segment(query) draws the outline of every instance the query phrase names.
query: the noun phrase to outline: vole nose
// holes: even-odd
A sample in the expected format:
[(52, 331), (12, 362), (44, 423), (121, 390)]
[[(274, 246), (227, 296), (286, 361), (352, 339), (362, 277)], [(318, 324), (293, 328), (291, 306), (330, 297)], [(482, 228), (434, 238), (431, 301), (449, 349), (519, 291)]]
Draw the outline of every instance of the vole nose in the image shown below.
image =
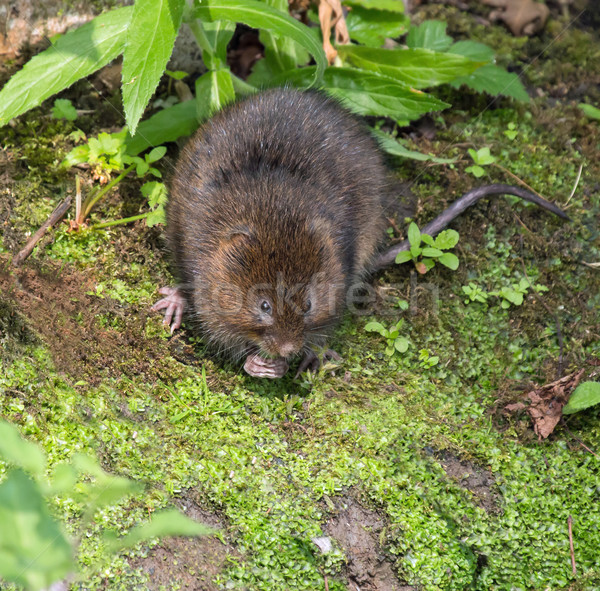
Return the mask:
[(290, 342), (282, 342), (278, 347), (279, 354), (283, 357), (287, 357), (297, 352), (298, 348), (294, 343)]

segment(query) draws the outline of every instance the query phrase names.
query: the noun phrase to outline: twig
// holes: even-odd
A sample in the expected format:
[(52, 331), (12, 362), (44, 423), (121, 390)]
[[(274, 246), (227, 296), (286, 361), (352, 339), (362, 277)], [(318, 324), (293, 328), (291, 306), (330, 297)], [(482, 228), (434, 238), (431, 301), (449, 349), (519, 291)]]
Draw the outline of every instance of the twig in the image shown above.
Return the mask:
[(587, 446), (584, 444), (582, 440), (578, 438), (575, 434), (570, 431), (567, 426), (563, 416), (562, 426), (569, 434), (574, 439), (587, 451), (596, 457), (598, 457), (598, 454), (597, 454)]
[(534, 189), (519, 177), (503, 166), (495, 162), (492, 164), (511, 177), (520, 184), (539, 197), (545, 199), (541, 194)]
[(324, 576), (324, 581), (325, 591), (329, 591), (328, 578), (326, 574)]
[(567, 206), (574, 195), (578, 186), (581, 177), (583, 166), (581, 163), (578, 173), (574, 186), (570, 195), (563, 207), (564, 208)]
[(575, 577), (576, 574), (576, 565), (575, 561), (574, 550), (572, 530), (572, 516), (569, 514), (568, 521), (569, 540), (570, 546), (571, 560), (572, 568), (572, 572)]
[(13, 258), (12, 263), (15, 266), (19, 266), (30, 254), (49, 228), (55, 225), (64, 217), (71, 205), (72, 200), (72, 196), (67, 196), (55, 209), (46, 221), (33, 235), (22, 250)]

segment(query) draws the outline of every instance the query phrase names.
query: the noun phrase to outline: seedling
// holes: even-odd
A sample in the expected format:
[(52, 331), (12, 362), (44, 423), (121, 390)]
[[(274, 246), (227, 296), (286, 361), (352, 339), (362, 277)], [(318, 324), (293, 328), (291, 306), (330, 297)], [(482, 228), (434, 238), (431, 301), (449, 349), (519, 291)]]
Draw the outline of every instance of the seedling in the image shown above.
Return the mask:
[(439, 356), (432, 356), (429, 350), (425, 349), (421, 349), (419, 352), (419, 366), (425, 369), (429, 369), (439, 364)]
[(386, 355), (390, 357), (396, 353), (405, 353), (408, 349), (410, 343), (408, 339), (399, 334), (405, 320), (401, 319), (388, 329), (381, 323), (374, 321), (367, 323), (364, 329), (368, 332), (376, 332), (386, 339), (387, 343), (385, 350)]
[(468, 151), (475, 164), (472, 166), (466, 168), (465, 171), (473, 175), (477, 178), (481, 177), (486, 173), (482, 167), (495, 163), (496, 159), (495, 157), (491, 155), (489, 147), (484, 147), (476, 151), (470, 148)]
[(462, 290), (467, 297), (464, 303), (477, 302), (484, 303), (488, 301), (489, 297), (497, 297), (501, 299), (500, 305), (503, 309), (507, 309), (512, 305), (520, 306), (523, 303), (524, 297), (531, 287), (537, 293), (548, 291), (547, 287), (540, 284), (536, 284), (532, 286), (526, 278), (522, 278), (519, 282), (502, 288), (498, 290), (486, 292), (480, 287), (471, 281), (467, 286), (462, 286)]
[[(410, 249), (399, 253), (394, 261), (398, 264), (410, 261), (412, 260), (418, 273), (424, 274), (435, 266), (436, 261), (453, 270), (457, 269), (459, 265), (458, 257), (452, 253), (444, 252), (455, 247), (459, 239), (459, 234), (454, 230), (445, 230), (438, 235), (435, 239), (428, 235), (421, 233), (416, 223), (412, 222), (409, 226), (408, 231), (408, 238), (410, 245)], [(420, 246), (423, 242), (426, 246)]]

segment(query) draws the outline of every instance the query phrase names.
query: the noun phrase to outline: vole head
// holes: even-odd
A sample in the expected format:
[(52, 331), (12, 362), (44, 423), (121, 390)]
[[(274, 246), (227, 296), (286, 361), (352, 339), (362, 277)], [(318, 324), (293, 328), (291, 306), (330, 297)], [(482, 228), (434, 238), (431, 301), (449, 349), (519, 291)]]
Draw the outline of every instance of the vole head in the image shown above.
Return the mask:
[(277, 219), (267, 219), (260, 223), (237, 224), (220, 232), (219, 243), (209, 269), (202, 270), (203, 286), (201, 290), (195, 289), (196, 310), (210, 339), (235, 353), (242, 354), (255, 350), (266, 356), (290, 358), (311, 345), (323, 344), (329, 329), (336, 323), (344, 305), (345, 283), (342, 267), (326, 220), (304, 221), (280, 215)]

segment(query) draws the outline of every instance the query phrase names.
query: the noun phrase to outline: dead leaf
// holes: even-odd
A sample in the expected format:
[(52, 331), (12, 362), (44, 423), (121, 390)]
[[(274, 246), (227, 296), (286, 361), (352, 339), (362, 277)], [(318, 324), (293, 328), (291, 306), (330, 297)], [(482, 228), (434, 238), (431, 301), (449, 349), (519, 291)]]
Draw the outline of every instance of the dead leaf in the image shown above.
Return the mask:
[(562, 416), (562, 409), (567, 403), (573, 391), (582, 379), (585, 369), (583, 369), (529, 392), (526, 396), (530, 402), (529, 407), (521, 402), (508, 405), (504, 409), (509, 412), (515, 412), (526, 408), (533, 421), (534, 429), (539, 439), (546, 438), (552, 433)]
[(336, 44), (348, 44), (350, 41), (340, 0), (319, 0), (318, 14), (322, 32), (323, 40), (323, 48), (330, 65), (335, 59), (338, 53), (330, 43), (331, 29), (334, 28)]
[(491, 12), (489, 16), (491, 21), (502, 20), (508, 27), (515, 36), (532, 35), (541, 30), (544, 26), (549, 15), (549, 10), (546, 5), (532, 0), (482, 0), (483, 3), (498, 9)]

